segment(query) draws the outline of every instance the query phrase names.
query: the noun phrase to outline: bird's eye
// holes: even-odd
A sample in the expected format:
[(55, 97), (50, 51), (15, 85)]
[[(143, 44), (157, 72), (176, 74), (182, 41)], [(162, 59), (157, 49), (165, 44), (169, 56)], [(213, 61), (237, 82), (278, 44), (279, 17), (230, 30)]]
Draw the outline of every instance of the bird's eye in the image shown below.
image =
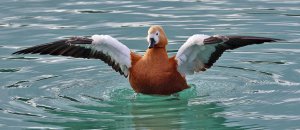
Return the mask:
[(159, 34), (157, 31), (156, 33), (157, 37)]

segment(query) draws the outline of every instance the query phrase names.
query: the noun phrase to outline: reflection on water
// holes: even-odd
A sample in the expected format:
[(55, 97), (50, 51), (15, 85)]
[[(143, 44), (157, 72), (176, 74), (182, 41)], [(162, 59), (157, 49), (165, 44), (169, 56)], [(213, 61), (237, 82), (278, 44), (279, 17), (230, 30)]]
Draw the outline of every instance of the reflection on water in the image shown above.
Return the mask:
[[(127, 0), (123, 1), (93, 1), (71, 0), (62, 1), (44, 0), (15, 0), (13, 1), (2, 1), (0, 7), (0, 26), (0, 129), (59, 129), (63, 128), (72, 129), (114, 129), (118, 128), (139, 129), (299, 129), (300, 114), (299, 107), (300, 44), (299, 33), (299, 1), (293, 0), (248, 0), (244, 1), (228, 0), (185, 0), (133, 1)], [(169, 39), (168, 52), (169, 56), (175, 55), (179, 48), (189, 36), (196, 34), (253, 35), (285, 39), (286, 41), (251, 46), (225, 52), (212, 68), (205, 72), (187, 77), (188, 82), (193, 87), (177, 96), (166, 97), (139, 95), (135, 96), (127, 80), (116, 73), (108, 66), (99, 60), (86, 60), (67, 57), (59, 57), (30, 55), (18, 56), (10, 54), (19, 49), (56, 40), (77, 36), (84, 36), (88, 37), (94, 34), (109, 34), (116, 38), (138, 53), (143, 54), (147, 48), (146, 36), (148, 27), (154, 24), (163, 25)]]
[[(93, 104), (78, 104), (72, 105), (72, 109), (44, 109), (49, 113), (56, 115), (56, 120), (45, 121), (37, 120), (31, 120), (29, 121), (46, 125), (50, 125), (59, 126), (60, 128), (77, 129), (97, 129), (101, 128), (108, 129), (125, 128), (148, 129), (174, 129), (183, 128), (188, 129), (201, 128), (212, 129), (216, 128), (221, 129), (241, 129), (241, 127), (227, 127), (225, 124), (227, 120), (223, 117), (217, 116), (216, 114), (224, 111), (225, 108), (213, 102), (209, 103), (205, 102), (201, 103), (201, 99), (192, 96), (194, 92), (190, 90), (180, 93), (179, 97), (170, 96), (164, 97), (156, 96), (138, 95), (133, 98), (133, 92), (127, 89), (123, 90), (118, 90), (109, 95), (115, 97), (110, 97), (110, 101), (105, 101), (96, 97), (87, 96), (90, 100), (94, 100)], [(28, 98), (23, 101), (27, 102)]]

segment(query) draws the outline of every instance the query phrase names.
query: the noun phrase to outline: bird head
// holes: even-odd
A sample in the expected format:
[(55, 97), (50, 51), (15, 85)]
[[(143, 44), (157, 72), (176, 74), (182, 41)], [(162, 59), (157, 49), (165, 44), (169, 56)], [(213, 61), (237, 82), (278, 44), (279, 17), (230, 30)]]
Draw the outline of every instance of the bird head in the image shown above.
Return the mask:
[(149, 27), (148, 33), (147, 40), (149, 44), (148, 48), (150, 49), (153, 48), (161, 48), (165, 47), (168, 43), (167, 37), (162, 27), (157, 25), (156, 25)]

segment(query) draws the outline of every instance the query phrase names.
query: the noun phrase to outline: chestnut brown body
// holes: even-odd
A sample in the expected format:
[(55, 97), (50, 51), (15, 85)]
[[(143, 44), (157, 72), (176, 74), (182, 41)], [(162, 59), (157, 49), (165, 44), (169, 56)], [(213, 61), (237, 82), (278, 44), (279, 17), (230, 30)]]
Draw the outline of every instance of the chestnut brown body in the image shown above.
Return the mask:
[(132, 66), (129, 71), (130, 71), (129, 76), (129, 81), (131, 85), (135, 92), (140, 93), (148, 94), (169, 95), (183, 90), (189, 88), (184, 77), (177, 71), (177, 64), (174, 57), (168, 58), (168, 56), (165, 48), (158, 48), (148, 49), (143, 57), (137, 55), (133, 53), (131, 53), (132, 62)]

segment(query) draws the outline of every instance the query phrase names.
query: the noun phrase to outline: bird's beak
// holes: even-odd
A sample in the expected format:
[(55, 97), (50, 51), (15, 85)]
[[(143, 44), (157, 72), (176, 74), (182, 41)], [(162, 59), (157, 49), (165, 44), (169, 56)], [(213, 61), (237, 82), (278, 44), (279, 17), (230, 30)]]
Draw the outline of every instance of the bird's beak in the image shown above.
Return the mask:
[(148, 47), (149, 49), (154, 47), (154, 46), (156, 42), (154, 38), (150, 38), (150, 43)]

